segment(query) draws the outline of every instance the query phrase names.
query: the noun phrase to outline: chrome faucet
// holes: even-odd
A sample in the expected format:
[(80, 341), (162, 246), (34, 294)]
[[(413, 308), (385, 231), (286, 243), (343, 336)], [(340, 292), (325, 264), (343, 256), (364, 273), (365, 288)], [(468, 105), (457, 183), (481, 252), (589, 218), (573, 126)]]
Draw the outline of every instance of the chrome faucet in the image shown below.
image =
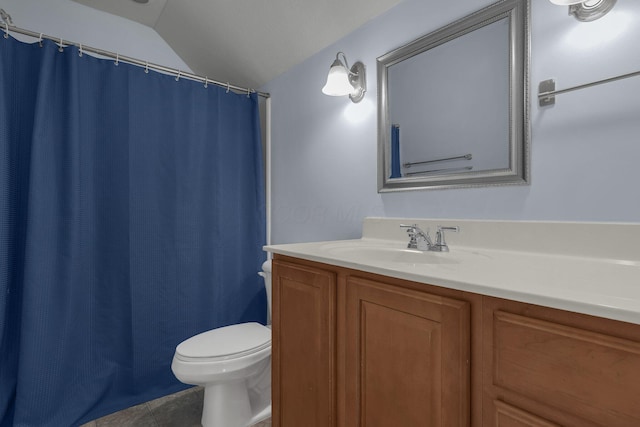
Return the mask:
[(407, 232), (409, 236), (410, 240), (406, 248), (415, 249), (423, 251), (428, 251), (432, 246), (433, 248), (433, 243), (430, 237), (428, 229), (426, 233), (422, 230), (415, 224), (409, 225), (401, 224), (400, 227), (407, 228)]
[(407, 248), (412, 249), (416, 249), (422, 251), (450, 252), (445, 240), (445, 231), (459, 232), (459, 227), (453, 227), (437, 226), (436, 239), (435, 243), (431, 240), (428, 228), (426, 232), (419, 228), (417, 224), (407, 225), (401, 223), (399, 227), (406, 228), (410, 239)]

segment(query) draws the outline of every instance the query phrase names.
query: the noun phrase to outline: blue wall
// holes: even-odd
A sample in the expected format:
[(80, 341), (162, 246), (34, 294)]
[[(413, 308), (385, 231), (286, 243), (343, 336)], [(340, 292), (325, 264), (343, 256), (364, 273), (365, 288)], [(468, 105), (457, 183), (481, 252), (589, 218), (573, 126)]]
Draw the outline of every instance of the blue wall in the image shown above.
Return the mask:
[[(640, 222), (640, 199), (637, 188), (640, 171), (640, 77), (633, 78), (559, 96), (554, 107), (538, 108), (536, 100), (538, 82), (555, 77), (559, 89), (640, 69), (640, 0), (619, 0), (612, 12), (598, 21), (582, 23), (567, 15), (567, 8), (556, 6), (545, 0), (531, 0), (531, 185), (524, 186), (418, 191), (377, 194), (377, 172), (376, 57), (491, 3), (484, 0), (406, 0), (394, 8), (260, 88), (272, 94), (272, 243), (282, 243), (353, 238), (360, 237), (362, 217), (369, 216), (479, 219)], [(367, 68), (368, 93), (362, 103), (354, 104), (347, 99), (324, 96), (320, 91), (330, 64), (339, 50), (344, 51), (350, 62), (363, 61)]]

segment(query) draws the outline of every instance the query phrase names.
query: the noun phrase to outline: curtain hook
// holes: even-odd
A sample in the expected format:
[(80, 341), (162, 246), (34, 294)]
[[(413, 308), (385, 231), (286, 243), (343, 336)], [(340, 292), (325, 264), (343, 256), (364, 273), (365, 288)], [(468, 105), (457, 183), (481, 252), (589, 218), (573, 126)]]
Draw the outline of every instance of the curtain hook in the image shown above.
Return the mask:
[(9, 38), (9, 28), (8, 23), (5, 22), (5, 32), (4, 37), (5, 39)]
[(83, 56), (82, 43), (79, 43), (79, 50), (78, 54), (80, 58), (81, 57)]
[(114, 63), (115, 66), (118, 66), (119, 64), (119, 53), (116, 53), (116, 61)]
[(178, 73), (175, 79), (177, 81), (179, 81), (181, 75), (181, 71), (179, 70), (178, 69)]
[(38, 42), (40, 47), (43, 47), (43, 33), (40, 33), (39, 38), (39, 42)]
[(64, 39), (60, 38), (59, 48), (59, 52), (63, 52), (64, 49), (63, 40)]
[(209, 77), (205, 76), (205, 83), (204, 87), (207, 88), (208, 86), (208, 78)]
[(228, 81), (227, 84), (226, 93), (229, 93), (230, 89), (230, 85)]
[(149, 72), (148, 64), (149, 65), (148, 61), (147, 60), (145, 64), (145, 69), (144, 71), (147, 75)]
[(250, 98), (251, 89), (249, 88), (247, 88), (247, 98)]

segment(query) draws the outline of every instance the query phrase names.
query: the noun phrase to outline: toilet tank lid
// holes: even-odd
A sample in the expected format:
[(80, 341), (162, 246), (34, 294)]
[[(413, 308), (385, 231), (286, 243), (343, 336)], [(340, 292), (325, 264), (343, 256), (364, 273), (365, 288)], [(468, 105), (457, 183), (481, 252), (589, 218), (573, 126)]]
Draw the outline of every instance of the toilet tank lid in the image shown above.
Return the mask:
[(184, 341), (177, 346), (176, 353), (182, 356), (190, 358), (206, 358), (230, 356), (251, 351), (270, 345), (271, 339), (271, 330), (268, 328), (258, 323), (250, 322), (223, 327), (204, 332), (194, 336)]

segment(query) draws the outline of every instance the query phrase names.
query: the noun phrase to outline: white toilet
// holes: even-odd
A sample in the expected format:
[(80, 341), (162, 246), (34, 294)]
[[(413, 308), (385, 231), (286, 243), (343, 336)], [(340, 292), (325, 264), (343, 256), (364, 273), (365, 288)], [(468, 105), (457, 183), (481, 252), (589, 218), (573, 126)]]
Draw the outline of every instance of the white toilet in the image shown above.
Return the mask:
[[(271, 328), (252, 322), (218, 328), (194, 336), (177, 345), (171, 368), (177, 379), (184, 383), (204, 386), (204, 401), (202, 419), (202, 427), (247, 427), (271, 417)], [(271, 310), (271, 261), (267, 260), (262, 266), (263, 272), (259, 273), (264, 279), (267, 294), (269, 319)]]

